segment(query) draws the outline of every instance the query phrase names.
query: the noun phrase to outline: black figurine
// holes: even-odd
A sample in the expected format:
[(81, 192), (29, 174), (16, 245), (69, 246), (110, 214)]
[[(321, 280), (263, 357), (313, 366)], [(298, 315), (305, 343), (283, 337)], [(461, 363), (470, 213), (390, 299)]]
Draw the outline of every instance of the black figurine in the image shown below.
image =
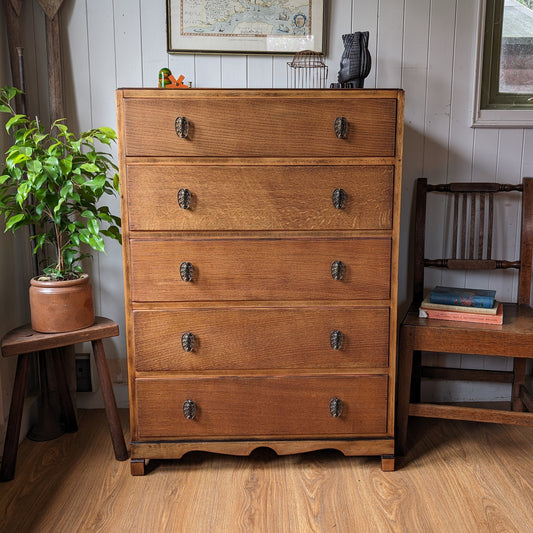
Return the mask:
[(344, 34), (342, 38), (345, 48), (341, 60), (340, 69), (338, 75), (338, 82), (343, 87), (363, 88), (364, 80), (369, 74), (371, 67), (371, 57), (368, 48), (369, 31), (365, 32), (356, 32), (352, 34)]

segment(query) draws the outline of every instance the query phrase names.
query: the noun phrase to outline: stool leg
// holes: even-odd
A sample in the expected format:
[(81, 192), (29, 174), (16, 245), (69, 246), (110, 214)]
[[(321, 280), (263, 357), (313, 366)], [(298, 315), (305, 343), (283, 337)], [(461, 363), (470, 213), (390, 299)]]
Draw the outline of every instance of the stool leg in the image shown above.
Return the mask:
[(55, 371), (58, 394), (65, 419), (65, 431), (68, 433), (72, 433), (78, 431), (78, 425), (66, 374), (64, 362), (64, 350), (57, 348), (52, 350), (54, 367)]
[(24, 400), (26, 390), (30, 353), (18, 355), (16, 372), (10, 409), (1, 468), (0, 473), (0, 481), (9, 481), (14, 478), (16, 461), (17, 456)]
[(125, 443), (119, 415), (114, 395), (102, 341), (102, 339), (92, 341), (93, 351), (98, 373), (108, 422), (116, 459), (122, 461), (128, 459), (128, 452)]

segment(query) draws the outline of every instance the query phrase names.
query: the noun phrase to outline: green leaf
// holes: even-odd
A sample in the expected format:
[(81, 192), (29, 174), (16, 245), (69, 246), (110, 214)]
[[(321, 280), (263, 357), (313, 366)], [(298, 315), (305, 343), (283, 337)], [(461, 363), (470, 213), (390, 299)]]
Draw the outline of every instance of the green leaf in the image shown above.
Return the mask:
[(42, 170), (42, 165), (41, 161), (37, 159), (29, 160), (26, 166), (28, 172), (31, 172), (35, 174), (39, 174)]
[(98, 235), (92, 235), (89, 240), (89, 245), (94, 249), (101, 252), (105, 252), (105, 248), (103, 239)]
[(69, 157), (65, 157), (60, 160), (59, 163), (63, 175), (67, 176), (71, 172), (72, 168), (72, 158), (71, 156)]
[(92, 180), (86, 181), (85, 186), (90, 188), (90, 189), (94, 191), (100, 189), (105, 185), (106, 181), (106, 176), (102, 174), (96, 177)]
[(96, 164), (92, 163), (85, 163), (81, 165), (80, 168), (86, 172), (91, 173), (97, 172), (99, 171), (99, 167)]
[(85, 228), (79, 230), (79, 237), (80, 241), (86, 244), (89, 244), (90, 234), (89, 230)]
[(66, 200), (73, 191), (73, 185), (70, 181), (64, 184), (60, 191), (60, 195), (62, 199)]
[(31, 192), (31, 186), (29, 182), (24, 182), (19, 185), (15, 198), (18, 204), (22, 207), (22, 205)]
[(11, 127), (14, 125), (19, 125), (27, 123), (28, 121), (25, 115), (21, 114), (16, 114), (10, 119), (8, 121), (5, 126), (6, 131), (10, 131)]
[(95, 215), (92, 211), (88, 210), (86, 210), (81, 213), (81, 215), (82, 217), (87, 218), (94, 218), (95, 216)]
[(120, 192), (120, 188), (119, 175), (118, 173), (115, 173), (113, 177), (113, 188), (118, 192)]
[(7, 231), (13, 228), (13, 229), (17, 229), (12, 227), (19, 223), (25, 219), (25, 215), (24, 213), (20, 213), (11, 217), (6, 221), (5, 230), (6, 231)]
[(99, 232), (99, 225), (97, 220), (93, 218), (88, 221), (87, 226), (90, 232), (95, 236), (97, 236)]

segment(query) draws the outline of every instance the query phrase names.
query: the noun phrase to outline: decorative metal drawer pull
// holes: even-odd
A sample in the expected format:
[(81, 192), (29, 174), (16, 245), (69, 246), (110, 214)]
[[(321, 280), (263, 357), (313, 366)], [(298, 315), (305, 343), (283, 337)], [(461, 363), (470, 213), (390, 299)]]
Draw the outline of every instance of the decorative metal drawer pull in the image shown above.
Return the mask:
[(341, 261), (333, 261), (331, 264), (331, 275), (334, 280), (342, 280), (344, 276), (345, 270), (345, 266), (343, 262)]
[(181, 279), (185, 282), (191, 282), (193, 278), (194, 270), (194, 269), (193, 265), (189, 262), (182, 262), (180, 265), (180, 275)]
[(185, 210), (190, 208), (191, 204), (192, 196), (190, 190), (182, 188), (180, 188), (177, 195), (178, 203), (180, 208)]
[(195, 402), (193, 400), (187, 399), (183, 404), (183, 414), (186, 419), (191, 420), (195, 418), (196, 414), (197, 407)]
[(188, 137), (189, 129), (189, 123), (186, 117), (180, 116), (178, 116), (175, 120), (175, 129), (176, 133), (179, 138), (186, 138)]
[(335, 350), (339, 350), (342, 348), (344, 337), (342, 332), (338, 330), (333, 330), (330, 334), (330, 344), (332, 349)]
[(334, 125), (335, 133), (337, 138), (341, 139), (345, 139), (347, 135), (348, 124), (346, 118), (344, 117), (337, 117), (335, 120)]
[(343, 209), (345, 205), (346, 199), (346, 195), (345, 191), (341, 188), (335, 188), (332, 193), (332, 202), (335, 209)]
[(342, 413), (343, 406), (342, 402), (339, 398), (335, 397), (330, 400), (329, 407), (329, 411), (332, 417), (340, 417)]
[(195, 342), (195, 337), (193, 333), (189, 332), (186, 332), (182, 334), (181, 341), (182, 347), (185, 352), (191, 352), (194, 350)]

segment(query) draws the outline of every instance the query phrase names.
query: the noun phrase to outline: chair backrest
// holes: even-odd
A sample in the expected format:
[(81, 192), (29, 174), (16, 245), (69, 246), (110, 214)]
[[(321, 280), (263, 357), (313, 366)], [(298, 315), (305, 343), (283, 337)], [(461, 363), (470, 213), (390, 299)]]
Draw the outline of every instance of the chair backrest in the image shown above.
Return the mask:
[[(532, 255), (533, 251), (533, 178), (524, 178), (522, 184), (516, 185), (496, 183), (463, 182), (432, 185), (427, 183), (427, 178), (418, 178), (416, 185), (413, 304), (418, 304), (422, 301), (424, 293), (424, 271), (425, 267), (444, 268), (452, 270), (476, 270), (519, 269), (518, 294), (517, 303), (530, 305)], [(521, 216), (520, 249), (519, 257), (511, 258), (495, 258), (493, 253), (496, 224), (503, 224), (504, 220), (496, 222), (494, 204), (496, 195), (501, 196), (505, 194), (512, 195), (521, 194)], [(449, 201), (446, 219), (438, 226), (448, 233), (450, 244), (449, 256), (440, 258), (427, 258), (425, 252), (428, 193), (446, 195)]]

